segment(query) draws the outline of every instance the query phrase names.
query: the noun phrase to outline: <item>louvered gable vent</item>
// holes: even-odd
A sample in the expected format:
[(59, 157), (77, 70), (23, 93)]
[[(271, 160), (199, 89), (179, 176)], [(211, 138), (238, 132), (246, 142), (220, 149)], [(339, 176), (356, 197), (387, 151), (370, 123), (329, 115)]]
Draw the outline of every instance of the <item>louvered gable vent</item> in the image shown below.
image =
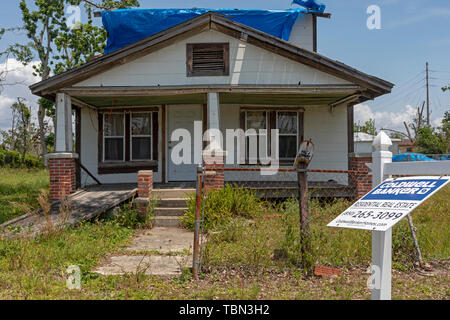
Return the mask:
[(229, 43), (203, 43), (201, 44), (187, 44), (187, 76), (229, 76)]

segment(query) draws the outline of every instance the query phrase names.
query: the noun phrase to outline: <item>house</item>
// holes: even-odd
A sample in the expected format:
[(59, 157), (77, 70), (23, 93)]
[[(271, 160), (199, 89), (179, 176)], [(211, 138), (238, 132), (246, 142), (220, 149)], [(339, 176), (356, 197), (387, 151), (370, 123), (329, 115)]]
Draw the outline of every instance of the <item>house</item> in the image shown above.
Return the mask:
[[(371, 154), (374, 150), (374, 149), (372, 145), (374, 140), (376, 136), (362, 132), (355, 132), (354, 135), (354, 143), (355, 141), (354, 152), (357, 154)], [(399, 145), (402, 141), (401, 139), (397, 139), (391, 138), (392, 144), (392, 146), (388, 149), (394, 154), (392, 155), (396, 155), (400, 153), (399, 150)]]
[(399, 144), (399, 152), (400, 154), (405, 153), (411, 153), (417, 152), (417, 148), (414, 144), (414, 142), (409, 139), (403, 139)]
[[(141, 170), (152, 170), (155, 184), (182, 181), (195, 181), (197, 162), (202, 162), (202, 133), (216, 129), (225, 134), (226, 129), (260, 130), (278, 129), (279, 165), (291, 169), (300, 142), (308, 137), (315, 143), (315, 152), (310, 168), (342, 170), (351, 169), (358, 160), (351, 161), (354, 154), (353, 113), (354, 105), (391, 92), (393, 84), (355, 69), (317, 53), (317, 20), (331, 15), (299, 9), (281, 10), (189, 10), (120, 10), (102, 13), (104, 23), (109, 33), (108, 46), (104, 55), (74, 69), (30, 86), (34, 94), (56, 102), (56, 153), (49, 155), (51, 180), (51, 199), (56, 200), (75, 190), (77, 186), (96, 183), (93, 177), (103, 183), (137, 182), (137, 173)], [(224, 168), (251, 168), (262, 164), (249, 158), (249, 150), (257, 147), (248, 136), (245, 140), (244, 162), (229, 163), (228, 157), (235, 144), (224, 143), (210, 133), (209, 140), (215, 147), (208, 155), (214, 159), (217, 177), (210, 182), (216, 187), (232, 181), (297, 181), (295, 172), (263, 175), (259, 172), (220, 172)], [(184, 150), (182, 156), (194, 159), (191, 163), (176, 161), (173, 150), (183, 141), (191, 146), (190, 151)], [(259, 148), (270, 150), (272, 146), (259, 138)], [(75, 131), (72, 127), (72, 112), (76, 114)], [(178, 135), (180, 129), (190, 137)], [(321, 179), (311, 174), (310, 179)], [(136, 32), (127, 33), (130, 28)]]

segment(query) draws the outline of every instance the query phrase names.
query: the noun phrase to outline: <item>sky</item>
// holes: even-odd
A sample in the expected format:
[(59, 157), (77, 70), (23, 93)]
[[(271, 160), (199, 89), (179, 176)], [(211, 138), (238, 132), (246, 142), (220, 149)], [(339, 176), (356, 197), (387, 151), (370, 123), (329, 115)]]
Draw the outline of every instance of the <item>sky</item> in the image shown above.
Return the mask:
[[(387, 128), (405, 131), (403, 125), (403, 121), (409, 121), (414, 117), (417, 107), (421, 106), (426, 97), (425, 80), (425, 63), (429, 62), (431, 120), (433, 125), (439, 125), (445, 111), (450, 110), (450, 92), (442, 92), (441, 87), (450, 84), (450, 1), (446, 0), (321, 0), (327, 6), (326, 11), (332, 14), (331, 19), (319, 18), (318, 25), (318, 52), (367, 73), (391, 82), (396, 85), (392, 93), (355, 107), (355, 121), (362, 122), (373, 118), (378, 129)], [(229, 0), (225, 2), (216, 0), (140, 0), (141, 8), (227, 8), (250, 9), (284, 9), (295, 7), (290, 0), (246, 0)], [(7, 84), (19, 83), (5, 86), (0, 96), (0, 130), (9, 127), (11, 120), (9, 107), (18, 96), (26, 98), (33, 106), (37, 100), (29, 92), (26, 86), (38, 80), (32, 75), (32, 66), (24, 67), (12, 59), (7, 63), (14, 71), (8, 74)], [(18, 8), (19, 0), (3, 0), (0, 15), (0, 28), (16, 27), (21, 25), (21, 16)], [(370, 30), (366, 22), (370, 15), (366, 12), (370, 5), (376, 5), (380, 8), (381, 28)], [(17, 32), (0, 40), (0, 50), (10, 42), (27, 42), (23, 32)], [(0, 69), (5, 66), (0, 64)]]

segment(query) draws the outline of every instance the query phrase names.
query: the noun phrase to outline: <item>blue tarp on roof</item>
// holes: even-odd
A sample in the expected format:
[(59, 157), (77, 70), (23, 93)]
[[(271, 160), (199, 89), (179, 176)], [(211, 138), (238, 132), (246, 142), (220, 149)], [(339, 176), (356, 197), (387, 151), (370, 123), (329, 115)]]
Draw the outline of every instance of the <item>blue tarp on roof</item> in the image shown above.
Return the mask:
[(224, 15), (229, 19), (248, 26), (287, 41), (288, 40), (293, 26), (299, 14), (303, 12), (315, 12), (313, 11), (299, 8), (284, 10), (248, 10), (226, 9), (196, 9), (124, 9), (106, 12), (102, 12), (102, 16), (103, 24), (108, 33), (107, 47), (105, 49), (105, 54), (109, 53), (162, 31), (210, 11), (216, 12)]
[(399, 154), (392, 157), (392, 162), (396, 162), (423, 161), (437, 161), (433, 159), (428, 157), (423, 154), (417, 153), (402, 153), (404, 154)]
[(324, 12), (326, 7), (324, 4), (320, 3), (319, 3), (315, 0), (293, 0), (293, 2), (310, 10), (310, 11), (323, 13)]

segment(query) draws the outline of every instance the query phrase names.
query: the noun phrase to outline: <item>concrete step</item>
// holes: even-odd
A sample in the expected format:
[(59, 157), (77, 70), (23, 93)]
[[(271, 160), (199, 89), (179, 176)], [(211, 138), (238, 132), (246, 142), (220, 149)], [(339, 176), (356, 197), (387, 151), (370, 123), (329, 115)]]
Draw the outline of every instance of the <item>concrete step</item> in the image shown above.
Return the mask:
[(153, 228), (154, 227), (178, 227), (181, 225), (179, 219), (179, 217), (175, 216), (159, 216), (152, 219)]
[(170, 208), (164, 207), (158, 207), (154, 209), (154, 214), (156, 217), (173, 216), (182, 216), (188, 208), (186, 207), (168, 207)]
[(158, 201), (158, 207), (161, 208), (175, 208), (186, 207), (186, 199), (184, 198), (166, 198)]
[(152, 197), (157, 200), (169, 198), (187, 198), (187, 194), (195, 193), (196, 189), (153, 189), (152, 192)]

